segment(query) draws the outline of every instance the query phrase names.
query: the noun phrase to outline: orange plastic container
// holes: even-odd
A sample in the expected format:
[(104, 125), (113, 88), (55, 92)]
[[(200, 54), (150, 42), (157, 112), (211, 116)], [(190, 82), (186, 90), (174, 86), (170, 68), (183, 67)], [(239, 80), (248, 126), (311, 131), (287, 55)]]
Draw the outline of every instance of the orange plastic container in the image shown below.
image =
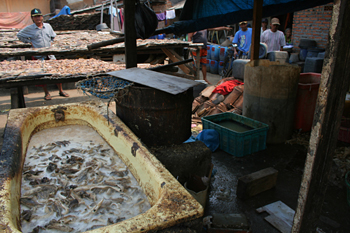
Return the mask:
[(296, 106), (295, 123), (295, 128), (300, 130), (303, 132), (307, 132), (311, 130), (318, 93), (321, 75), (320, 73), (301, 73), (298, 85), (298, 89)]

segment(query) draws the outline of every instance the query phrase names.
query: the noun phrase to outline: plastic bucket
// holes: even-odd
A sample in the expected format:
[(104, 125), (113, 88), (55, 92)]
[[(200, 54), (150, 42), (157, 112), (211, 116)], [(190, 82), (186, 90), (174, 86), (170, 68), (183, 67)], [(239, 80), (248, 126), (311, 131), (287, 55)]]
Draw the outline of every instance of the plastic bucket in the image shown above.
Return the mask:
[(349, 180), (350, 176), (350, 171), (346, 173), (345, 177), (345, 181), (347, 189), (347, 200), (349, 207), (350, 205), (350, 184)]
[(220, 61), (224, 61), (227, 55), (227, 47), (220, 47), (219, 52), (219, 59)]
[(211, 53), (212, 45), (207, 45), (207, 59), (211, 59)]
[(299, 78), (297, 98), (296, 108), (295, 121), (295, 128), (300, 130), (303, 132), (307, 132), (311, 130), (313, 121), (314, 114), (318, 93), (320, 82), (321, 74), (315, 73), (301, 73)]
[(214, 60), (211, 60), (210, 65), (210, 73), (214, 74), (218, 74), (218, 61)]
[(220, 46), (216, 45), (213, 45), (211, 51), (211, 60), (219, 61), (219, 58)]

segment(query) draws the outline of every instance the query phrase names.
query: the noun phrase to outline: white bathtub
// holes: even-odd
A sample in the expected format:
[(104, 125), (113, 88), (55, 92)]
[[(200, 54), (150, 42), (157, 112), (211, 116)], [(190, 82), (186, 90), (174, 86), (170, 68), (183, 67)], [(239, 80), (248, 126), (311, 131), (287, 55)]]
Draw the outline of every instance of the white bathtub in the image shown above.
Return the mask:
[[(101, 102), (88, 101), (90, 102), (19, 109), (10, 110), (4, 136), (4, 141), (0, 157), (0, 232), (21, 232), (20, 219), (20, 200), (22, 168), (24, 163), (27, 147), (32, 134), (43, 129), (67, 125), (88, 125), (98, 132), (117, 153), (132, 173), (145, 193), (152, 207), (144, 213), (127, 220), (91, 231), (92, 232), (136, 232), (163, 229), (177, 224), (201, 217), (203, 213), (203, 208), (144, 146), (128, 127), (109, 109), (107, 118), (107, 107)], [(53, 110), (59, 107), (64, 107), (64, 120), (56, 121)]]

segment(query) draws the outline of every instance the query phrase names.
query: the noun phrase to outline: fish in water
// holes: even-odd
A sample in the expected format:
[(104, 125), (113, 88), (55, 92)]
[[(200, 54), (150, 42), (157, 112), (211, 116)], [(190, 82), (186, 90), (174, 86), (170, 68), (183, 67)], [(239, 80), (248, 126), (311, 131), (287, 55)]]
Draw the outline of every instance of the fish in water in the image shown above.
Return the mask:
[(21, 196), (20, 201), (21, 204), (26, 206), (30, 208), (36, 207), (41, 205), (43, 205), (39, 203), (34, 200), (32, 199), (34, 198), (28, 197), (22, 197)]
[(68, 226), (64, 223), (61, 222), (54, 219), (52, 219), (46, 226), (45, 224), (45, 228), (49, 229), (53, 229), (58, 230), (65, 232), (70, 232), (74, 231), (74, 228), (72, 228)]

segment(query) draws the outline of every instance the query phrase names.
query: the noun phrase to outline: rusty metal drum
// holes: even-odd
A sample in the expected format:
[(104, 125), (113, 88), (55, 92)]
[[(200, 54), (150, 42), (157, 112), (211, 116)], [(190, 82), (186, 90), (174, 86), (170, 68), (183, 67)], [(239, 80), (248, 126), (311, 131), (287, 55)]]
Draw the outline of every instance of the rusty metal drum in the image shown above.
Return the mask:
[(187, 140), (191, 135), (191, 113), (193, 97), (193, 87), (184, 92), (176, 95), (173, 95), (156, 89), (143, 86), (131, 86), (126, 94), (116, 99), (116, 109), (117, 115), (141, 140), (145, 144), (150, 147), (175, 145), (180, 144)]

